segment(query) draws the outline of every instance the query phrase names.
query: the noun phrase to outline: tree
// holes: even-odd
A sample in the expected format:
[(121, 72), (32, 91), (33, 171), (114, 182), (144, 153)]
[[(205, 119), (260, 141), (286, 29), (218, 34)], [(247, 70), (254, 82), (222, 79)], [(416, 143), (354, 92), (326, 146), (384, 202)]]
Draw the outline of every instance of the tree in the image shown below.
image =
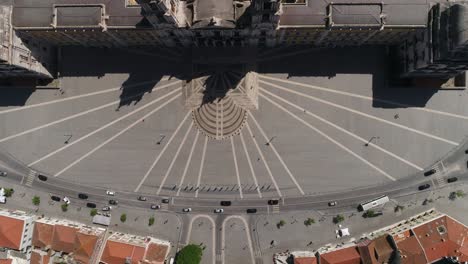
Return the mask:
[(93, 216), (97, 215), (97, 209), (91, 209), (90, 212), (90, 216), (95, 217)]
[(462, 198), (466, 195), (465, 194), (462, 190), (456, 190), (458, 191), (452, 192), (450, 193), (449, 198), (449, 199), (453, 201), (454, 200), (458, 198)]
[(68, 204), (65, 203), (61, 205), (61, 208), (63, 212), (67, 212), (68, 210)]
[(364, 218), (369, 218), (374, 217), (376, 216), (375, 211), (371, 210), (367, 210), (363, 215)]
[(38, 206), (40, 203), (40, 197), (36, 196), (35, 195), (32, 199), (32, 201), (33, 205)]
[(396, 207), (395, 205), (394, 212), (396, 212), (403, 211), (405, 207), (401, 205), (397, 205)]
[(338, 215), (334, 217), (333, 218), (333, 223), (337, 224), (344, 221), (345, 219), (343, 215)]
[(149, 218), (149, 220), (148, 225), (151, 226), (154, 224), (155, 220), (155, 219), (153, 216)]
[(180, 264), (199, 264), (201, 261), (203, 253), (203, 251), (200, 245), (190, 244), (180, 250), (177, 254), (175, 259), (175, 263)]
[(123, 223), (126, 222), (126, 218), (127, 218), (126, 214), (122, 214), (120, 217), (120, 221)]
[(309, 226), (315, 223), (315, 219), (311, 218), (307, 218), (304, 222), (304, 223), (305, 226)]
[(287, 223), (283, 220), (280, 220), (277, 224), (277, 228), (279, 229)]
[(4, 188), (4, 193), (6, 197), (11, 197), (13, 195), (14, 191), (14, 189), (10, 188)]

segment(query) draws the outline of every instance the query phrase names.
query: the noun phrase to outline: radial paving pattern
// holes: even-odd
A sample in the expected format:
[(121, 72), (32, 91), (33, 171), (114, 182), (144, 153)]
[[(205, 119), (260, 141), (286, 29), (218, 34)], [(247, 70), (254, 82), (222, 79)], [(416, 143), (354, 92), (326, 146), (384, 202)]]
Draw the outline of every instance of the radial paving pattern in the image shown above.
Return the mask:
[[(295, 196), (321, 192), (328, 192), (379, 184), (405, 177), (431, 166), (464, 138), (468, 129), (468, 96), (465, 90), (438, 90), (427, 96), (426, 88), (385, 88), (370, 74), (337, 74), (333, 78), (304, 76), (296, 77), (283, 74), (259, 74), (258, 109), (245, 109), (237, 106), (231, 96), (218, 98), (195, 109), (184, 106), (183, 83), (175, 79), (164, 78), (148, 87), (148, 80), (137, 80), (122, 98), (121, 85), (130, 77), (126, 74), (108, 74), (100, 78), (90, 77), (64, 77), (61, 82), (62, 90), (37, 90), (25, 99), (24, 105), (9, 105), (16, 93), (10, 93), (0, 100), (0, 148), (9, 152), (36, 170), (54, 176), (88, 185), (153, 194), (195, 197), (234, 197), (245, 198)], [(142, 98), (131, 104), (135, 97)]]

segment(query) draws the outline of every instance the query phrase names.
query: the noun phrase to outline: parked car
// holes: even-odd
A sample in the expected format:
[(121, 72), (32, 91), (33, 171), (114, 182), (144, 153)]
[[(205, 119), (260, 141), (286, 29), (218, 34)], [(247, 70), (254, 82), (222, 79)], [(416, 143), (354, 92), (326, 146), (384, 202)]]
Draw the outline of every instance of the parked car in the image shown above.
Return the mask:
[(70, 201), (68, 197), (64, 197), (63, 200), (67, 205), (70, 204)]
[(47, 179), (47, 176), (39, 174), (38, 177), (39, 180), (43, 181), (47, 181), (48, 177)]
[(268, 205), (278, 205), (279, 203), (279, 201), (277, 200), (268, 200)]
[(58, 202), (62, 201), (62, 198), (57, 196), (51, 196), (51, 198), (53, 201), (57, 201)]
[(424, 184), (422, 185), (421, 185), (417, 188), (420, 190), (424, 190), (430, 188), (430, 184)]
[(183, 208), (182, 211), (186, 213), (190, 212), (193, 210), (190, 208)]
[(223, 213), (224, 211), (224, 209), (220, 208), (218, 208), (214, 210), (214, 213)]
[(107, 189), (106, 194), (110, 196), (115, 196), (115, 192), (113, 191), (108, 190)]
[(162, 203), (167, 203), (165, 204), (169, 203), (169, 199), (167, 198), (163, 198), (162, 201)]
[(0, 176), (6, 177), (7, 176), (7, 172), (1, 171), (0, 172)]
[(152, 204), (150, 208), (154, 210), (159, 209), (162, 207), (160, 205)]
[(102, 208), (102, 211), (111, 211), (112, 209), (112, 207), (110, 206), (106, 206)]
[(143, 196), (139, 196), (138, 199), (140, 201), (147, 201), (147, 198)]
[(432, 174), (436, 173), (436, 170), (434, 169), (433, 169), (426, 171), (424, 174), (424, 176), (427, 176), (425, 177), (429, 176), (434, 175)]
[(245, 211), (250, 214), (252, 213), (256, 213), (257, 211), (258, 210), (254, 208), (250, 208)]
[(448, 178), (447, 181), (449, 183), (455, 182), (459, 179), (456, 177), (450, 177), (452, 178)]
[(79, 193), (78, 196), (80, 199), (88, 199), (88, 195), (83, 193)]
[(96, 208), (96, 204), (94, 203), (88, 203), (85, 205), (89, 208)]
[(109, 204), (113, 205), (117, 205), (118, 203), (118, 201), (116, 200), (109, 200)]
[(336, 201), (332, 201), (328, 203), (328, 206), (333, 207), (331, 206), (336, 206), (337, 204), (337, 202)]
[(231, 201), (221, 201), (220, 204), (222, 206), (230, 206), (231, 205)]

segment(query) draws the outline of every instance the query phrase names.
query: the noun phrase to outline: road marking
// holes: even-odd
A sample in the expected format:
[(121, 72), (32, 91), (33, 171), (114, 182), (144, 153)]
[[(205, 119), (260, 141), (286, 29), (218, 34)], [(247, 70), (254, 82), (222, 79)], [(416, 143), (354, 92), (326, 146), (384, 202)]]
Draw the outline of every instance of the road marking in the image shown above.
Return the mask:
[[(117, 100), (107, 104), (87, 110), (67, 117), (36, 127), (13, 135), (8, 136), (2, 139), (0, 139), (0, 143), (4, 142), (11, 139), (28, 134), (41, 129), (54, 125), (73, 119), (93, 112), (100, 110), (119, 103), (122, 101), (131, 99), (131, 98), (139, 96), (147, 92), (143, 92), (138, 94), (137, 94)], [(161, 86), (153, 90), (154, 91), (160, 90), (168, 87), (174, 84), (174, 83), (170, 84), (169, 84)]]
[(198, 140), (200, 132), (197, 128), (196, 136), (194, 140), (190, 151), (189, 156), (186, 163), (179, 185), (178, 192), (177, 190), (176, 196), (179, 196), (182, 186), (183, 183), (185, 178), (191, 161), (196, 144)]
[[(309, 110), (305, 113), (333, 127), (359, 140), (364, 143), (377, 149), (394, 158), (399, 160), (404, 163), (418, 170), (423, 170), (423, 168), (407, 160), (406, 160), (399, 156), (371, 142), (341, 127), (317, 115), (312, 113)], [(297, 109), (301, 111), (305, 110), (301, 107), (270, 92), (263, 88), (261, 88), (261, 91)]]
[(205, 140), (203, 148), (201, 161), (200, 164), (199, 172), (197, 181), (197, 185), (195, 195), (195, 197), (198, 197), (199, 190), (201, 178), (203, 170), (205, 158), (207, 146), (208, 141), (208, 137), (205, 136)]
[(155, 160), (147, 171), (142, 179), (135, 189), (134, 192), (138, 192), (142, 185), (149, 175), (153, 169), (159, 161), (174, 138), (183, 125), (190, 114), (190, 112), (188, 112), (178, 126), (172, 135)]
[(170, 92), (163, 96), (151, 102), (144, 105), (139, 108), (128, 113), (123, 116), (116, 119), (97, 129), (93, 131), (74, 141), (72, 141), (68, 144), (48, 154), (29, 164), (27, 165), (30, 167), (56, 154), (84, 140), (105, 129), (126, 118), (134, 114), (139, 112), (144, 109), (156, 103), (177, 92), (181, 90), (181, 88), (178, 88), (171, 92)]
[[(362, 99), (384, 103), (391, 105), (399, 106), (435, 114), (438, 114), (461, 119), (468, 120), (468, 116), (458, 115), (460, 114), (455, 114), (443, 111), (436, 110), (428, 108), (418, 107), (406, 104), (404, 104), (388, 100), (382, 99), (350, 93), (327, 88), (310, 85), (292, 81), (288, 80), (283, 80), (278, 78), (262, 75), (259, 77), (271, 80), (280, 81), (286, 83), (314, 89), (322, 91), (349, 96)], [(259, 81), (266, 84), (270, 84), (270, 83), (261, 80)]]
[[(11, 109), (7, 109), (2, 111), (0, 111), (0, 114), (10, 113), (12, 112), (29, 109), (52, 104), (57, 103), (64, 102), (76, 99), (102, 94), (121, 90), (123, 86), (119, 86), (119, 87), (112, 88), (100, 91), (85, 94), (73, 96), (67, 98), (59, 99), (41, 103), (30, 105), (20, 107)], [(151, 83), (158, 80), (150, 80), (152, 81), (148, 81), (137, 83), (131, 85), (125, 86), (128, 87), (133, 87), (143, 85), (149, 83)], [(177, 81), (170, 85), (174, 84), (179, 83), (182, 81)]]
[(240, 194), (240, 198), (243, 199), (242, 187), (241, 185), (239, 171), (237, 160), (236, 152), (235, 149), (233, 137), (230, 137), (234, 162), (236, 173), (237, 181), (239, 189)]
[(28, 177), (27, 177), (25, 185), (31, 187), (32, 187), (32, 184), (36, 176), (36, 172), (32, 170), (29, 170)]
[(249, 153), (248, 153), (244, 138), (242, 132), (242, 130), (239, 135), (240, 135), (241, 141), (243, 146), (244, 152), (246, 156), (253, 180), (255, 184), (259, 197), (262, 198), (262, 196), (258, 183), (255, 172), (253, 168), (253, 167)]
[(253, 249), (253, 245), (249, 230), (249, 227), (247, 222), (243, 217), (236, 215), (231, 215), (227, 217), (223, 221), (222, 225), (221, 242), (221, 262), (224, 264), (225, 262), (225, 253), (224, 255), (225, 249), (224, 251), (225, 245), (225, 239), (226, 233), (225, 235), (226, 230), (225, 226), (227, 222), (231, 219), (240, 219), (243, 223), (245, 228), (244, 229), (246, 234), (249, 247), (249, 249), (251, 257), (251, 264), (255, 264), (255, 255)]
[(391, 176), (387, 173), (371, 163), (360, 156), (348, 148), (332, 138), (320, 130), (305, 121), (285, 108), (264, 95), (260, 93), (260, 97), (261, 96), (271, 103), (290, 115), (294, 118), (313, 130), (317, 133), (324, 137), (339, 147), (346, 151), (366, 164), (379, 172), (388, 178), (393, 181), (397, 180)]
[(144, 116), (122, 130), (96, 147), (95, 148), (79, 158), (63, 169), (54, 175), (54, 177), (58, 177), (59, 176), (69, 169), (89, 156), (98, 150), (102, 147), (121, 135), (132, 128), (138, 124), (139, 124), (143, 121), (142, 120), (147, 118), (161, 109), (173, 101), (181, 95), (179, 94), (178, 94), (165, 102), (155, 109), (145, 115)]
[(246, 126), (257, 150), (262, 160), (273, 183), (276, 189), (279, 196), (280, 197), (282, 197), (282, 194), (272, 173), (264, 156), (252, 132), (248, 123), (246, 123)]
[(195, 217), (191, 218), (188, 229), (188, 233), (186, 241), (185, 245), (186, 244), (188, 244), (190, 240), (193, 223), (196, 219), (201, 218), (201, 217), (206, 218), (211, 222), (212, 226), (212, 259), (214, 264), (216, 260), (215, 244), (216, 238), (215, 234), (216, 226), (216, 225), (213, 219), (208, 215), (196, 215)]
[(252, 120), (263, 136), (266, 142), (270, 141), (269, 144), (273, 151), (284, 168), (288, 174), (290, 178), (296, 186), (296, 187), (300, 192), (302, 195), (306, 195), (305, 194), (303, 190), (299, 184), (296, 179), (293, 175), (284, 161), (277, 151), (273, 144), (257, 121), (256, 120), (254, 116), (249, 112), (249, 114)]
[(159, 195), (165, 182), (171, 171), (179, 155), (181, 150), (184, 145), (187, 138), (193, 126), (193, 122), (191, 122), (177, 150), (163, 178), (157, 192), (157, 195)]
[(353, 113), (384, 123), (406, 130), (434, 139), (456, 146), (458, 146), (458, 143), (453, 141), (436, 136), (422, 131), (392, 122), (372, 115), (340, 105), (331, 102), (326, 100), (320, 99), (316, 97), (312, 96), (286, 88), (270, 83), (264, 82), (270, 86), (284, 91), (302, 96), (313, 100), (325, 104)]
[(278, 205), (272, 205), (272, 213), (279, 213), (280, 211), (280, 206)]

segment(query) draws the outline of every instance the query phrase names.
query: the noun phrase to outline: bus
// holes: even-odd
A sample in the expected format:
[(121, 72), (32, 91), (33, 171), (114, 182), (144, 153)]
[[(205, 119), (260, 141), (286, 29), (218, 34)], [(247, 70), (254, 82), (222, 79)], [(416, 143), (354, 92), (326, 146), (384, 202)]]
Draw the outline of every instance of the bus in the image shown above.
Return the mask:
[(384, 195), (371, 200), (370, 200), (360, 204), (358, 208), (359, 208), (360, 211), (366, 211), (370, 209), (384, 204), (389, 201), (389, 197)]

